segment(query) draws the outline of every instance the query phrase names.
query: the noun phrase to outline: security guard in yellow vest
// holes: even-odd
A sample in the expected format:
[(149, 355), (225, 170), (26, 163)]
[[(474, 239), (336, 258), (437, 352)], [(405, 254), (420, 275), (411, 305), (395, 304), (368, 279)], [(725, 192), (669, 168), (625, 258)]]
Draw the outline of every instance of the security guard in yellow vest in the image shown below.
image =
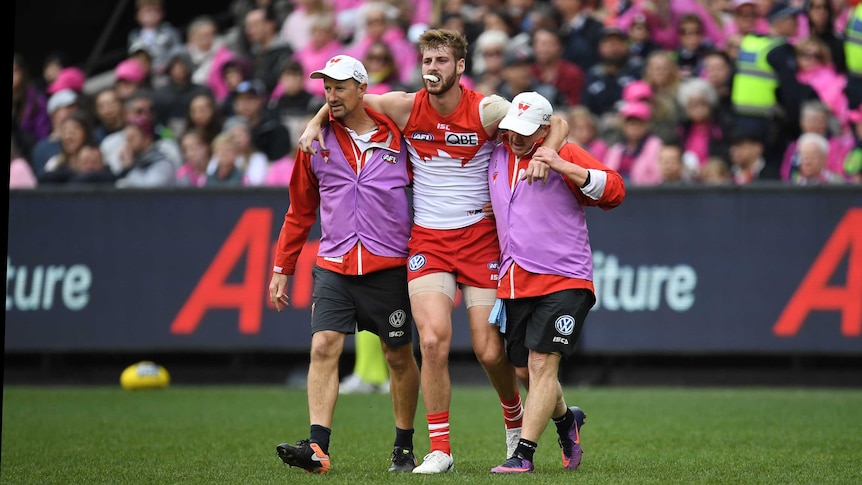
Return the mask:
[(846, 26), (844, 45), (848, 80), (845, 90), (851, 111), (862, 104), (862, 3), (855, 1), (856, 5), (851, 9)]
[(798, 69), (795, 48), (787, 42), (787, 38), (796, 35), (798, 10), (782, 2), (776, 2), (767, 13), (771, 33), (767, 36), (748, 34), (742, 40), (737, 60), (731, 95), (736, 127), (743, 130), (751, 131), (765, 140), (764, 154), (767, 164), (780, 164), (784, 148), (800, 134), (799, 120), (801, 105), (805, 100), (817, 97), (811, 87), (799, 83), (796, 76)]

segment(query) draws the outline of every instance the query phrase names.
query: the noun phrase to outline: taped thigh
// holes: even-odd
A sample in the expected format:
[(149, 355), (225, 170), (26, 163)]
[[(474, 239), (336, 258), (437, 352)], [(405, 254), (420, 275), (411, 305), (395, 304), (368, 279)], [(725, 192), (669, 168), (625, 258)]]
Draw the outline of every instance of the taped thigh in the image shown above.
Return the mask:
[(470, 308), (474, 306), (494, 306), (496, 299), (497, 289), (479, 288), (462, 284), (461, 288), (466, 308)]
[(421, 276), (408, 282), (408, 292), (411, 297), (419, 293), (428, 292), (434, 292), (446, 294), (454, 303), (456, 291), (456, 281), (453, 273), (438, 272)]

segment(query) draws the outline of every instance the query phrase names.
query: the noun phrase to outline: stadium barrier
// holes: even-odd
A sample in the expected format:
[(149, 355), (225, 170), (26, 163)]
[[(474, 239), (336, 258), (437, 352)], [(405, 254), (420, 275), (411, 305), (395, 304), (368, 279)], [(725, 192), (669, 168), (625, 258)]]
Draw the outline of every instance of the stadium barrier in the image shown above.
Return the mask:
[[(10, 194), (7, 264), (5, 349), (7, 353), (162, 351), (307, 351), (310, 341), (311, 270), (320, 233), (317, 225), (312, 231), (289, 290), (291, 308), (279, 314), (273, 310), (267, 296), (273, 250), (289, 200), (285, 189), (229, 190), (198, 190), (177, 191), (15, 191)], [(858, 187), (832, 188), (730, 188), (630, 189), (623, 206), (608, 212), (588, 208), (598, 301), (582, 333), (581, 350), (588, 354), (832, 354), (855, 355), (862, 353), (862, 190)], [(453, 351), (470, 350), (463, 305), (455, 314)]]

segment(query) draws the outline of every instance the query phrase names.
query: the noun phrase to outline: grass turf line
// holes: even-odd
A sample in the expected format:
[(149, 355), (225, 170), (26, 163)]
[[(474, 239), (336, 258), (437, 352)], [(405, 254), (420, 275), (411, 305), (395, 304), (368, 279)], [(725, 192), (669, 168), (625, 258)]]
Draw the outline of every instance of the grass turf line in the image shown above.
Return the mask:
[[(553, 427), (546, 429), (535, 457), (536, 473), (529, 476), (495, 476), (487, 472), (506, 458), (501, 410), (490, 387), (456, 387), (453, 392), (451, 425), (455, 473), (429, 476), (387, 473), (394, 434), (389, 395), (352, 395), (339, 397), (331, 443), (332, 472), (322, 477), (284, 466), (274, 453), (275, 444), (307, 438), (308, 423), (305, 392), (272, 387), (175, 387), (160, 391), (126, 392), (118, 388), (4, 388), (0, 482), (12, 484), (249, 484), (317, 483), (338, 484), (390, 483), (449, 484), (521, 483), (557, 484), (566, 482), (607, 483), (862, 483), (862, 391), (811, 389), (687, 389), (656, 388), (614, 389), (564, 389), (569, 404), (579, 405), (589, 414), (581, 437), (585, 453), (581, 468), (574, 473), (562, 470)], [(414, 437), (419, 459), (429, 450), (421, 400)]]

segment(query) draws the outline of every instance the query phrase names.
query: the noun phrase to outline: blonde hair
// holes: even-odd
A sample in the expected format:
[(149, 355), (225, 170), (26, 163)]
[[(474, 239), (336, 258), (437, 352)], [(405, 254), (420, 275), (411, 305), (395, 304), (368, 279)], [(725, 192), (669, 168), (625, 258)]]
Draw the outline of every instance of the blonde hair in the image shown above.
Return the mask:
[(461, 33), (443, 29), (429, 29), (420, 35), (418, 45), (419, 50), (423, 55), (426, 50), (435, 49), (446, 48), (450, 49), (456, 61), (466, 58), (467, 52), (467, 40)]
[(219, 146), (229, 146), (233, 149), (238, 151), (238, 148), (236, 142), (231, 134), (226, 132), (222, 132), (215, 137), (212, 142), (212, 150), (215, 152)]

